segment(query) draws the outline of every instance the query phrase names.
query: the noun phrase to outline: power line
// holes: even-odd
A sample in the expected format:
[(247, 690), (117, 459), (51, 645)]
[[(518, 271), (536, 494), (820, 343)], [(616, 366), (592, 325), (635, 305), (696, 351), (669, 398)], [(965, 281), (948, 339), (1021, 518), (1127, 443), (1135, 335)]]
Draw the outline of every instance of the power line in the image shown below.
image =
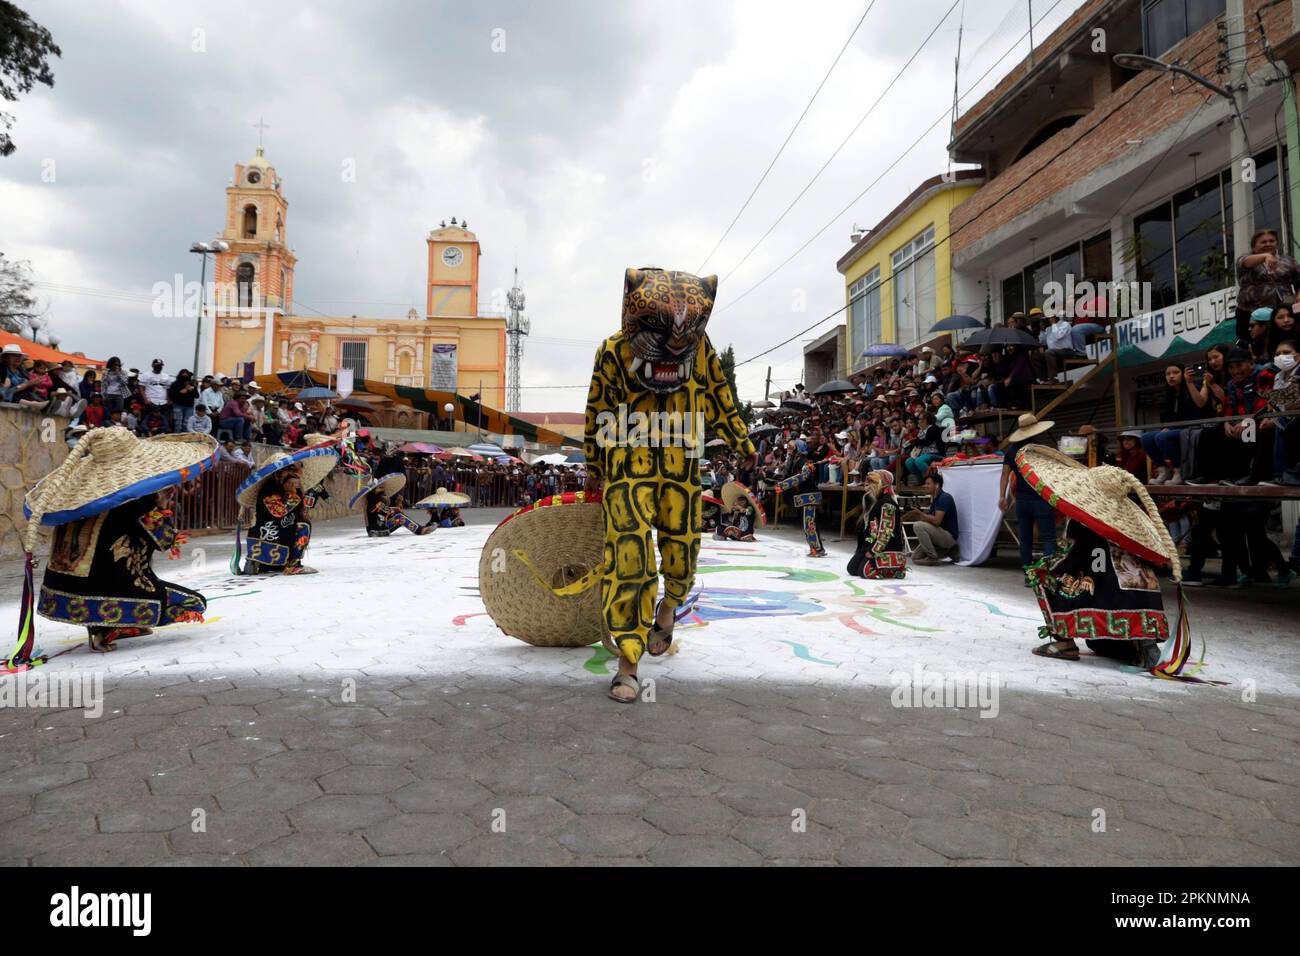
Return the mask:
[(730, 233), (745, 210), (748, 206), (782, 154), (851, 42), (877, 1), (872, 0), (869, 4), (815, 90), (774, 156), (742, 205), (722, 235), (694, 273), (701, 276), (705, 266)]
[(814, 184), (898, 82), (962, 0), (955, 0), (903, 66), (855, 125), (812, 177), (756, 242), (722, 279), (724, 282), (740, 268), (777, 227)]

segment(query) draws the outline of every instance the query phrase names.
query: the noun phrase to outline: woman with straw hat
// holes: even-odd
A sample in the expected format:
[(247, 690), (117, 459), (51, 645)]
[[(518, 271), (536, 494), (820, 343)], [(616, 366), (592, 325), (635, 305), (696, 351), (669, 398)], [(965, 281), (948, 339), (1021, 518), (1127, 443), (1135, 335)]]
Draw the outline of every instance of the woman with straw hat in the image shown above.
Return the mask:
[[(1017, 454), (1031, 439), (1048, 431), (1056, 425), (1052, 420), (1039, 421), (1033, 414), (1027, 413), (1018, 416), (1017, 429), (1008, 436), (1009, 443), (1004, 452), (1004, 463), (1000, 479), (999, 502), (1003, 512), (1014, 506), (1017, 522), (1017, 532), (1021, 565), (1027, 569), (1033, 560), (1033, 536), (1035, 525), (1038, 530), (1044, 556), (1054, 553), (1056, 546), (1055, 517), (1050, 506), (1032, 490), (1018, 470)], [(1026, 576), (1025, 587), (1032, 585)]]
[[(165, 550), (177, 558), (186, 536), (176, 528), (172, 495), (174, 486), (193, 479), (217, 461), (217, 444), (209, 435), (179, 434), (141, 440), (119, 426), (90, 430), (70, 452), (64, 462), (28, 492), (23, 506), (29, 521), (25, 532), (26, 570), (18, 643), (7, 664), (12, 667), (44, 663), (45, 657), (33, 656), (35, 633), (33, 611), (49, 619), (87, 627), (92, 651), (114, 651), (116, 638), (150, 633), (154, 627), (201, 619), (207, 603), (200, 593), (157, 578), (152, 568), (153, 551)], [(33, 598), (34, 551), (43, 526), (56, 528), (38, 600)]]
[[(1055, 554), (1047, 555), (1027, 570), (1046, 622), (1038, 634), (1045, 642), (1032, 650), (1038, 656), (1071, 661), (1080, 659), (1076, 639), (1083, 638), (1095, 653), (1142, 666), (1160, 678), (1204, 682), (1182, 673), (1190, 655), (1190, 631), (1181, 590), (1181, 564), (1177, 549), (1157, 508), (1143, 484), (1126, 470), (1105, 465), (1090, 469), (1053, 448), (1029, 444), (1017, 453), (1017, 469), (1034, 493), (1068, 519), (1064, 529), (1065, 545)], [(1179, 618), (1172, 628), (1165, 610), (1155, 566), (1168, 565), (1178, 586)], [(1162, 658), (1159, 644), (1168, 642)]]
[(866, 489), (862, 502), (862, 523), (859, 531), (857, 548), (847, 567), (847, 572), (852, 576), (872, 579), (903, 578), (907, 572), (908, 557), (897, 499), (894, 492), (894, 473), (887, 470), (870, 471), (865, 480)]
[(433, 529), (430, 525), (419, 526), (399, 509), (391, 505), (389, 499), (406, 485), (406, 476), (400, 472), (392, 472), (372, 481), (354, 495), (349, 504), (350, 508), (364, 496), (365, 502), (365, 524), (368, 536), (373, 537), (389, 536), (399, 528), (405, 528), (413, 534), (420, 535), (431, 533)]
[(241, 507), (240, 528), (246, 515), (252, 515), (246, 546), (247, 565), (241, 569), (239, 565), (240, 547), (238, 526), (232, 568), (236, 574), (281, 573), (289, 575), (316, 573), (315, 569), (301, 563), (311, 538), (309, 511), (315, 504), (318, 488), (338, 462), (338, 451), (332, 443), (319, 443), (290, 453), (278, 452), (247, 476), (237, 490), (236, 498)]

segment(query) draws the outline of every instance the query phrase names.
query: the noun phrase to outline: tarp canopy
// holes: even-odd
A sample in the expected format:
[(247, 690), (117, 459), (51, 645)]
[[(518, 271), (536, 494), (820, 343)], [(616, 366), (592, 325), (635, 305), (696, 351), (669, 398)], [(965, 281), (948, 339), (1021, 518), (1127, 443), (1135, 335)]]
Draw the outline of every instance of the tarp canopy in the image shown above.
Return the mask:
[[(399, 385), (356, 377), (353, 384), (354, 394), (365, 393), (386, 398), (431, 414), (439, 418), (445, 415), (444, 404), (453, 403), (457, 421), (503, 436), (517, 435), (528, 441), (549, 445), (581, 448), (583, 442), (502, 412), (455, 393), (439, 390)], [(261, 375), (256, 377), (257, 382), (266, 392), (295, 387), (307, 387), (305, 383), (328, 387), (330, 380), (328, 373), (314, 369)]]
[(48, 346), (43, 346), (23, 338), (19, 335), (0, 330), (0, 347), (11, 344), (17, 344), (29, 359), (58, 363), (65, 361), (71, 361), (75, 366), (84, 367), (102, 367), (106, 365), (106, 360), (93, 359), (82, 355), (66, 353)]

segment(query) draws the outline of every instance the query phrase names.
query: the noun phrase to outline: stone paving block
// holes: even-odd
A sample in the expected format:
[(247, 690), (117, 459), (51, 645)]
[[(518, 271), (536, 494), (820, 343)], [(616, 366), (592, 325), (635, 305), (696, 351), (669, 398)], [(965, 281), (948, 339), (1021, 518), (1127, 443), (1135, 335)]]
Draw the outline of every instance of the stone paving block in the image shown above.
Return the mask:
[(74, 843), (46, 849), (34, 855), (32, 861), (35, 866), (93, 867), (106, 866), (143, 866), (152, 865), (171, 857), (162, 833), (96, 833), (88, 835)]
[(829, 828), (804, 819), (802, 831), (794, 829), (796, 818), (791, 815), (775, 818), (747, 817), (737, 823), (730, 834), (733, 838), (755, 850), (766, 860), (782, 859), (831, 860), (843, 841), (842, 837)]
[(209, 796), (170, 797), (151, 796), (128, 803), (102, 807), (95, 812), (100, 833), (164, 833), (181, 826), (188, 825), (194, 818), (194, 810), (201, 810), (210, 815), (218, 810), (215, 801)]
[(613, 857), (643, 856), (666, 836), (637, 816), (593, 813), (577, 817), (556, 832), (553, 837), (557, 843), (576, 855), (582, 856)]
[(217, 765), (203, 767), (185, 766), (178, 770), (155, 773), (146, 778), (149, 790), (156, 795), (187, 794), (214, 794), (255, 778), (251, 767), (232, 765)]
[(345, 833), (373, 826), (399, 813), (399, 807), (383, 795), (323, 795), (287, 810), (287, 817), (291, 825), (298, 831), (332, 831), (338, 833)]
[(361, 832), (369, 844), (382, 856), (418, 853), (438, 855), (448, 853), (487, 829), (487, 823), (477, 827), (465, 814), (451, 813), (407, 813), (367, 828)]
[(251, 765), (254, 772), (258, 777), (294, 780), (314, 780), (324, 775), (348, 765), (349, 762), (345, 753), (323, 750), (284, 750), (258, 760)]
[(350, 866), (363, 865), (379, 858), (370, 845), (358, 835), (327, 833), (296, 833), (260, 847), (247, 854), (248, 863), (255, 865), (298, 866)]
[(84, 763), (74, 762), (65, 763), (35, 764), (9, 771), (0, 775), (0, 796), (30, 796), (87, 778), (90, 772)]
[(223, 811), (254, 811), (281, 812), (314, 800), (321, 795), (321, 789), (313, 780), (305, 780), (270, 778), (256, 778), (219, 791), (215, 796)]
[(713, 835), (707, 836), (667, 836), (646, 853), (648, 861), (660, 866), (756, 866), (762, 864), (762, 857), (754, 850), (733, 838)]
[(1011, 857), (1011, 843), (1006, 834), (995, 828), (973, 820), (921, 818), (913, 820), (910, 827), (910, 835), (917, 843), (951, 860), (989, 860), (1008, 861)]
[(436, 812), (468, 810), (493, 797), (491, 791), (469, 778), (427, 778), (417, 780), (387, 794), (392, 802), (403, 811)]
[(551, 838), (544, 836), (519, 837), (506, 833), (480, 835), (452, 851), (450, 855), (453, 862), (461, 866), (513, 866), (532, 867), (565, 865), (573, 862), (573, 855)]
[(206, 831), (194, 832), (191, 823), (173, 830), (166, 836), (175, 853), (185, 855), (193, 854), (224, 855), (246, 853), (290, 834), (291, 830), (283, 814), (259, 811), (223, 811), (206, 815)]
[(317, 780), (320, 786), (326, 793), (347, 794), (377, 794), (392, 793), (413, 782), (416, 778), (403, 767), (383, 766), (371, 766), (363, 767), (349, 766), (323, 775)]

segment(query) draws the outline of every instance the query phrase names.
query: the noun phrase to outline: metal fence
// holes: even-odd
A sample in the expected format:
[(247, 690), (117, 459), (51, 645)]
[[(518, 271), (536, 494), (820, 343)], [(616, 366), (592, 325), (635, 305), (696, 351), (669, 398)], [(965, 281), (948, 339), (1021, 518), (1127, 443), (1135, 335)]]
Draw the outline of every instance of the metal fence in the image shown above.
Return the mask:
[(235, 493), (238, 486), (251, 471), (253, 466), (235, 462), (219, 462), (216, 466), (206, 471), (195, 481), (182, 486), (179, 492), (176, 507), (179, 528), (186, 530), (217, 529), (232, 529), (236, 524), (238, 509)]
[[(516, 507), (525, 503), (529, 496), (526, 474), (511, 475), (495, 471), (484, 471), (469, 467), (453, 467), (447, 470), (451, 476), (446, 483), (447, 489), (469, 495), (471, 507)], [(432, 473), (424, 469), (407, 469), (407, 484), (403, 496), (408, 505), (434, 493), (437, 489)], [(533, 500), (554, 493), (579, 490), (581, 486), (575, 474), (566, 470), (553, 490), (547, 485), (537, 482), (531, 494)]]

